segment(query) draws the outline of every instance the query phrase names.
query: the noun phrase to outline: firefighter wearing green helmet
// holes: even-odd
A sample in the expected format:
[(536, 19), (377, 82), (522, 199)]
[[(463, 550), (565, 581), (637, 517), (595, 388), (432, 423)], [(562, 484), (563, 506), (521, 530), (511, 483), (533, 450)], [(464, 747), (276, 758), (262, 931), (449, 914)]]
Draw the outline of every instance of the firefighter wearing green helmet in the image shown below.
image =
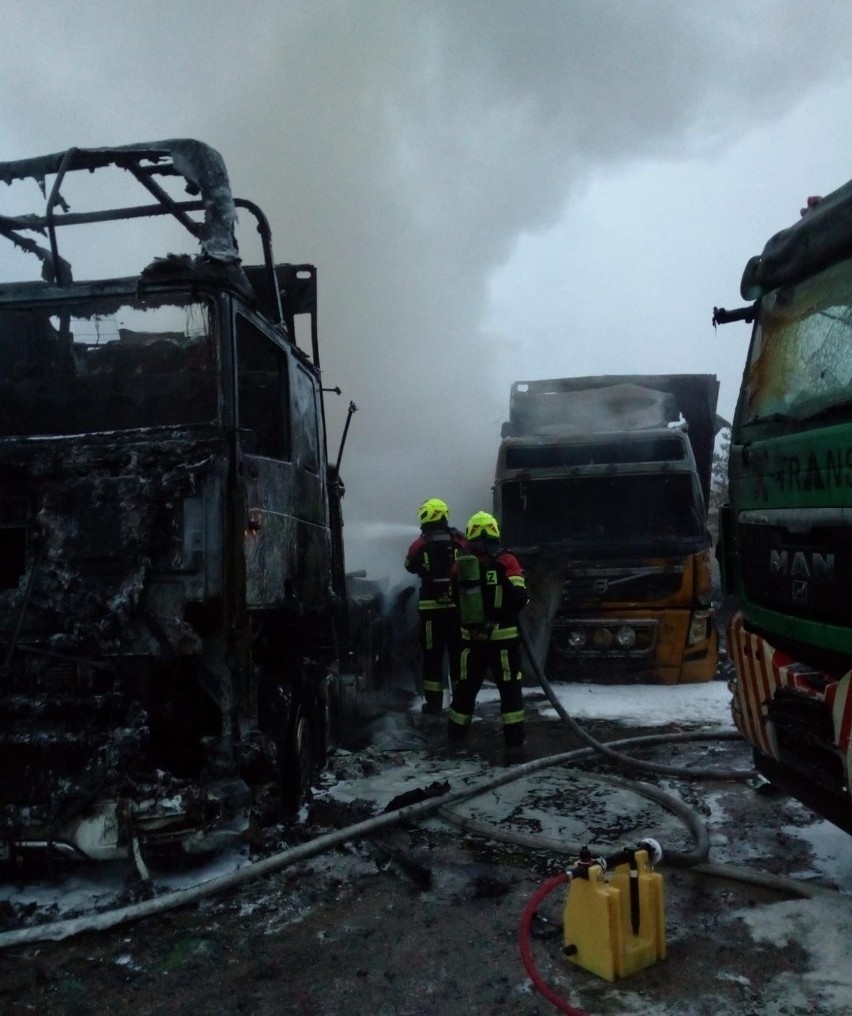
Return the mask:
[(424, 699), (422, 710), (427, 715), (439, 716), (443, 713), (444, 690), (444, 661), (446, 656), (450, 687), (455, 684), (461, 647), (458, 614), (450, 589), (450, 575), (457, 553), (467, 553), (467, 545), (461, 533), (449, 525), (449, 506), (440, 498), (429, 498), (420, 505), (417, 513), (422, 533), (409, 547), (404, 563), (405, 569), (421, 578), (419, 609), (420, 642), (422, 653), (422, 683)]
[(524, 713), (522, 687), (521, 655), (518, 615), (529, 600), (523, 571), (517, 557), (501, 546), (499, 526), (495, 518), (483, 510), (474, 514), (468, 521), (465, 534), (470, 553), (457, 557), (451, 576), (451, 588), (460, 613), (462, 647), (458, 679), (455, 684), (448, 719), (448, 738), (458, 741), (466, 737), (472, 720), (477, 696), (488, 672), (500, 692), (504, 739), (508, 747), (518, 747), (524, 743)]

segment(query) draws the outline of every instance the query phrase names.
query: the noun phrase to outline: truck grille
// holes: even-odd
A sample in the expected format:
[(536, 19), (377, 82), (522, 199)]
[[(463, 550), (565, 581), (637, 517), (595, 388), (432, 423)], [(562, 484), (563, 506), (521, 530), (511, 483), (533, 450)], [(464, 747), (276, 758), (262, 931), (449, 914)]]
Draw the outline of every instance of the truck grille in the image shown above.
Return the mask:
[(831, 713), (825, 702), (814, 700), (785, 689), (778, 689), (770, 702), (767, 711), (767, 722), (774, 728), (780, 761), (795, 771), (804, 775), (837, 794), (844, 794), (844, 777), (842, 761), (834, 744), (834, 731)]
[(806, 532), (779, 524), (784, 513), (765, 514), (766, 522), (754, 521), (747, 516), (738, 526), (738, 532), (745, 593), (752, 602), (798, 616), (842, 624), (852, 623), (852, 604), (848, 592), (852, 584), (852, 528), (846, 525), (814, 525)]
[(643, 603), (669, 599), (679, 593), (683, 583), (684, 565), (650, 568), (639, 566), (632, 568), (623, 567), (580, 569), (572, 569), (565, 581), (562, 600), (563, 608), (577, 606), (589, 601), (600, 603), (632, 602)]

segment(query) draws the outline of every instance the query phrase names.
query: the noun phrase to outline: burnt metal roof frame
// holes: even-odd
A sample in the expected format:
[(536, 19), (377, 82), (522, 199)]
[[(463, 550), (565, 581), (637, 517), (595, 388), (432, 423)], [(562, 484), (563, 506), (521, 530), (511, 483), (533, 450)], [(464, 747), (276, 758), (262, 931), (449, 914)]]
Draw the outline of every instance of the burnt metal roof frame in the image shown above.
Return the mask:
[[(320, 356), (318, 338), (317, 292), (317, 274), (315, 266), (305, 263), (277, 265), (275, 271), (277, 296), (280, 302), (286, 329), (295, 343), (295, 317), (300, 314), (307, 314), (310, 320), (312, 357), (315, 367), (320, 368)], [(283, 288), (284, 298), (281, 298)]]
[[(169, 208), (162, 205), (131, 206), (97, 212), (70, 213), (52, 221), (55, 227), (108, 222), (166, 215), (174, 215), (204, 210), (204, 203), (200, 201), (175, 202), (171, 198)], [(234, 199), (235, 208), (244, 208), (255, 216), (257, 231), (261, 238), (264, 257), (264, 267), (271, 290), (276, 295), (277, 323), (287, 325), (281, 304), (273, 255), (270, 226), (264, 213), (257, 205), (246, 199)], [(20, 217), (0, 217), (0, 236), (4, 236), (16, 245), (40, 258), (47, 266), (53, 261), (51, 253), (31, 240), (16, 233), (14, 229), (27, 229), (44, 232), (48, 224), (46, 216), (27, 215)], [(200, 225), (190, 219), (194, 226)], [(61, 259), (63, 266), (68, 263)]]
[[(53, 273), (58, 285), (70, 281), (70, 269), (66, 270), (59, 258), (55, 232), (56, 226), (171, 213), (199, 241), (203, 255), (212, 261), (235, 264), (240, 262), (235, 233), (237, 203), (249, 210), (257, 217), (270, 279), (275, 277), (268, 223), (258, 207), (249, 202), (234, 202), (224, 162), (218, 152), (206, 144), (190, 139), (173, 139), (111, 148), (85, 149), (73, 148), (61, 153), (0, 164), (0, 181), (35, 179), (45, 192), (45, 177), (56, 174), (44, 217), (27, 216), (3, 222), (24, 229), (46, 225), (50, 239)], [(127, 170), (158, 199), (159, 205), (56, 217), (54, 210), (57, 204), (67, 208), (59, 190), (67, 172), (85, 170), (90, 172), (112, 165)], [(200, 202), (176, 202), (150, 178), (155, 175), (175, 175), (184, 178), (189, 192), (202, 195)], [(204, 210), (204, 223), (196, 222), (183, 214), (189, 210)], [(47, 265), (47, 258), (31, 248)], [(19, 245), (22, 238), (8, 236)], [(153, 166), (140, 165), (147, 159)]]
[(60, 259), (56, 235), (53, 209), (58, 202), (66, 212), (69, 208), (60, 195), (60, 186), (66, 174), (71, 167), (78, 150), (70, 147), (66, 152), (58, 170), (48, 200), (45, 215), (52, 257), (52, 264), (55, 280), (58, 285), (62, 286), (72, 281), (71, 265)]
[[(255, 203), (245, 199), (234, 199), (235, 207), (244, 208), (255, 216), (257, 232), (260, 236), (264, 257), (264, 265), (270, 290), (274, 295), (277, 314), (277, 324), (287, 327), (278, 286), (272, 247), (271, 229), (266, 215)], [(294, 337), (294, 331), (290, 337)]]
[[(17, 233), (15, 229), (23, 228), (45, 232), (38, 223), (25, 223), (21, 220), (0, 216), (0, 236), (4, 236), (15, 246), (26, 252), (35, 255), (42, 263), (42, 277), (48, 281), (56, 276), (54, 265), (51, 253), (34, 241)], [(70, 278), (70, 266), (61, 258), (62, 271), (67, 271)]]
[(143, 170), (141, 166), (137, 163), (131, 161), (122, 167), (132, 173), (139, 183), (149, 191), (187, 230), (193, 236), (198, 240), (200, 233), (200, 225), (183, 211), (180, 203), (175, 201), (168, 193), (153, 180), (151, 172)]

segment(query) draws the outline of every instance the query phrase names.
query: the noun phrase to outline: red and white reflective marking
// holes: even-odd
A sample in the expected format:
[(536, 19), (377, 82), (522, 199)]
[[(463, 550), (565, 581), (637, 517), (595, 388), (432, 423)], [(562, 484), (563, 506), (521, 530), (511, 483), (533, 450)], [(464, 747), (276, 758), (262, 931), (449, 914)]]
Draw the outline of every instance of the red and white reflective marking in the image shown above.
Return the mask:
[(837, 679), (794, 660), (759, 636), (745, 630), (742, 613), (736, 613), (729, 624), (729, 647), (737, 672), (736, 695), (739, 708), (733, 708), (734, 721), (744, 737), (762, 752), (780, 761), (779, 752), (773, 728), (765, 723), (768, 705), (778, 688), (788, 689), (816, 701), (825, 702), (831, 711), (835, 744), (843, 761), (846, 786), (850, 787), (850, 773), (852, 769), (852, 670)]

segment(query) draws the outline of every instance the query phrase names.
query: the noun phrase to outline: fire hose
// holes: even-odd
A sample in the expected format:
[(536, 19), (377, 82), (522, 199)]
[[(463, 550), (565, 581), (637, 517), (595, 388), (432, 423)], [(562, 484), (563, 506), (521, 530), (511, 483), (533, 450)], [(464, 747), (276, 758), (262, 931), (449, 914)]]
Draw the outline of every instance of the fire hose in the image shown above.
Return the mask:
[(530, 947), (530, 928), (539, 906), (550, 893), (569, 880), (568, 872), (561, 872), (550, 878), (538, 888), (525, 907), (520, 922), (518, 942), (523, 964), (536, 990), (560, 1011), (573, 1016), (588, 1016), (585, 1012), (572, 1006), (560, 996), (543, 980), (534, 963)]
[[(306, 860), (348, 842), (367, 837), (384, 828), (423, 817), (440, 810), (442, 817), (472, 833), (497, 839), (510, 837), (512, 841), (532, 848), (576, 852), (577, 845), (558, 844), (545, 838), (508, 834), (491, 826), (455, 815), (449, 810), (450, 806), (472, 798), (543, 769), (600, 754), (624, 764), (670, 775), (724, 779), (742, 778), (748, 774), (738, 771), (685, 769), (642, 762), (617, 750), (624, 747), (637, 747), (681, 741), (739, 738), (735, 732), (697, 731), (634, 737), (602, 744), (588, 734), (565, 711), (534, 658), (530, 653), (540, 683), (557, 711), (587, 746), (517, 765), (474, 786), (388, 812), (322, 836), (203, 883), (109, 911), (0, 933), (0, 950), (36, 941), (59, 940), (81, 932), (103, 930), (182, 906), (234, 888)], [(662, 804), (685, 822), (695, 841), (693, 851), (681, 854), (671, 851), (667, 854), (669, 862), (720, 876), (772, 885), (786, 892), (797, 892), (801, 895), (816, 895), (810, 886), (773, 876), (758, 877), (764, 874), (726, 865), (705, 865), (710, 846), (706, 827), (694, 812), (676, 798), (646, 784), (632, 784), (629, 788)]]
[[(618, 752), (611, 746), (598, 741), (570, 716), (560, 701), (544, 672), (530, 641), (526, 628), (523, 623), (519, 623), (520, 637), (537, 680), (562, 721), (571, 729), (574, 734), (598, 753), (618, 763), (657, 774), (686, 778), (714, 779), (727, 781), (747, 779), (754, 775), (752, 770), (703, 769), (678, 767), (641, 760)], [(741, 735), (735, 731), (718, 732), (716, 736), (719, 740), (742, 740)]]
[[(0, 933), (0, 949), (38, 941), (59, 940), (83, 932), (104, 930), (191, 903), (237, 887), (323, 853), (347, 842), (365, 838), (385, 828), (408, 821), (421, 819), (432, 813), (515, 781), (540, 770), (593, 756), (594, 748), (582, 747), (567, 752), (532, 760), (505, 770), (473, 786), (405, 806), (397, 810), (380, 814), (286, 850), (200, 884), (108, 911)], [(673, 740), (693, 740), (708, 736), (708, 732), (696, 731), (678, 735), (651, 735), (612, 742), (618, 748), (640, 743), (644, 745)], [(706, 830), (700, 825), (689, 825), (696, 841), (696, 859), (707, 856)], [(673, 809), (683, 804), (670, 797)]]

